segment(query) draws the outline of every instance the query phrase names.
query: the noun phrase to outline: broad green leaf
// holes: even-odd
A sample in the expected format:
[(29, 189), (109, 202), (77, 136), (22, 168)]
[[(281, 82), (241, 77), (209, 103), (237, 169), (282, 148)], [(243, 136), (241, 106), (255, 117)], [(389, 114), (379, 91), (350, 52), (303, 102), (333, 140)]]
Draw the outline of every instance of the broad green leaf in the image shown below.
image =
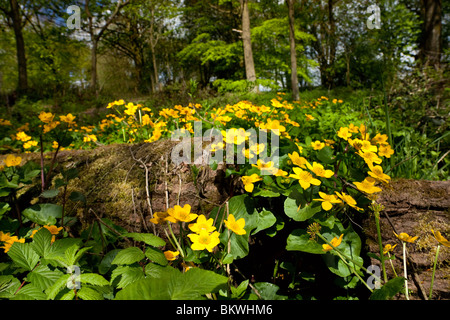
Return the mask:
[(80, 299), (85, 300), (104, 300), (103, 294), (92, 288), (87, 286), (83, 286), (80, 290), (77, 291), (77, 295)]
[(238, 299), (244, 294), (247, 289), (249, 282), (249, 280), (245, 280), (240, 283), (238, 287), (231, 286), (231, 290), (232, 294), (231, 298), (234, 299)]
[(297, 205), (297, 204), (296, 200), (291, 198), (287, 198), (284, 204), (284, 208), (286, 215), (296, 221), (305, 221), (308, 219), (312, 217), (317, 213), (321, 211), (321, 205), (318, 203), (313, 203), (309, 205), (307, 205), (302, 208), (301, 205)]
[[(9, 204), (8, 203), (0, 202), (0, 218), (1, 220), (1, 216), (7, 212), (11, 210), (11, 208)], [(0, 196), (1, 198), (1, 194)]]
[(71, 276), (71, 274), (63, 274), (59, 279), (55, 281), (53, 285), (45, 290), (46, 295), (47, 293), (47, 297), (49, 300), (53, 300), (58, 294), (67, 284), (67, 283)]
[(171, 273), (159, 278), (147, 278), (133, 283), (117, 293), (116, 299), (121, 300), (189, 300), (201, 299), (204, 294), (217, 292), (221, 289), (225, 289), (228, 279), (227, 277), (217, 274), (211, 271), (198, 268), (193, 268), (184, 273)]
[(99, 286), (104, 286), (109, 285), (109, 282), (102, 276), (98, 274), (92, 273), (84, 273), (80, 275), (80, 282), (83, 284), (89, 284)]
[(34, 250), (38, 253), (40, 257), (45, 258), (45, 257), (48, 253), (52, 251), (51, 245), (52, 235), (49, 230), (45, 228), (42, 228), (36, 232), (33, 237), (33, 240), (31, 244)]
[(51, 189), (47, 190), (44, 190), (46, 191), (42, 192), (40, 196), (44, 198), (52, 198), (56, 197), (59, 193), (59, 189)]
[(258, 291), (259, 294), (263, 300), (285, 300), (289, 297), (286, 296), (278, 295), (277, 292), (280, 288), (276, 285), (271, 283), (265, 282), (259, 282), (254, 284), (254, 286)]
[(41, 289), (30, 283), (24, 286), (17, 292), (12, 300), (46, 300), (47, 298), (46, 294), (43, 293)]
[(118, 252), (119, 252), (123, 249), (114, 249), (110, 251), (109, 251), (103, 258), (99, 265), (98, 269), (100, 274), (106, 274), (110, 269), (112, 265), (113, 264), (111, 264)]
[(112, 264), (117, 264), (121, 265), (126, 264), (132, 264), (141, 260), (145, 258), (145, 254), (142, 251), (142, 250), (136, 247), (128, 247), (130, 248), (123, 249), (119, 252), (117, 254), (112, 262)]
[(53, 284), (64, 274), (57, 269), (53, 270), (49, 269), (47, 265), (39, 265), (31, 272), (27, 275), (27, 279), (38, 288), (43, 291), (53, 285)]
[(310, 239), (310, 235), (303, 229), (296, 229), (289, 235), (287, 241), (286, 250), (291, 251), (299, 251), (316, 254), (324, 254), (322, 245), (315, 241)]
[(13, 298), (15, 293), (22, 283), (16, 278), (11, 275), (0, 275), (0, 298), (9, 299)]
[(22, 214), (30, 220), (35, 223), (42, 225), (56, 225), (56, 218), (61, 218), (62, 214), (62, 208), (60, 205), (48, 203), (42, 204), (37, 204), (30, 207), (24, 210), (23, 210)]
[(258, 213), (258, 215), (257, 228), (252, 232), (252, 236), (258, 232), (266, 229), (271, 227), (275, 224), (277, 220), (273, 213), (267, 210), (264, 210)]
[(393, 297), (399, 292), (403, 289), (404, 285), (405, 278), (401, 277), (397, 277), (390, 280), (379, 289), (375, 290), (374, 291), (371, 295), (369, 299), (372, 300), (387, 300)]
[(165, 241), (159, 237), (149, 233), (126, 233), (122, 236), (132, 238), (137, 241), (141, 241), (145, 243), (154, 247), (160, 247), (166, 245)]
[(332, 149), (328, 146), (327, 146), (323, 148), (317, 153), (317, 157), (319, 161), (323, 163), (330, 164), (334, 162), (333, 155), (333, 149)]
[(155, 263), (157, 263), (164, 266), (168, 264), (168, 262), (163, 252), (160, 250), (156, 248), (150, 247), (148, 247), (145, 252), (145, 256)]
[(24, 243), (14, 242), (13, 244), (7, 253), (9, 257), (13, 260), (13, 262), (19, 266), (24, 268), (29, 271), (33, 270), (33, 269), (39, 261), (39, 256), (33, 249), (30, 243)]
[(119, 266), (113, 270), (111, 277), (111, 284), (115, 283), (115, 278), (120, 277), (120, 281), (117, 283), (116, 287), (120, 289), (124, 288), (132, 283), (140, 280), (145, 278), (145, 275), (143, 270), (142, 267)]

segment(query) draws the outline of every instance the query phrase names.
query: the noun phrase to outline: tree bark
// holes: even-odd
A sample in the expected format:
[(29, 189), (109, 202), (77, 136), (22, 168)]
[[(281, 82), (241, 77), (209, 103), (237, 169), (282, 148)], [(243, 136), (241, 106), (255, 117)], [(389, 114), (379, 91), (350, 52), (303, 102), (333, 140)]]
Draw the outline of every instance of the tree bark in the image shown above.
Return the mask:
[(422, 28), (422, 34), (419, 57), (425, 63), (438, 68), (440, 65), (440, 60), (442, 53), (442, 0), (421, 0), (423, 25)]
[(292, 100), (299, 100), (298, 74), (297, 73), (297, 60), (295, 40), (295, 30), (294, 7), (294, 0), (285, 0), (288, 7), (289, 25), (290, 50), (291, 68), (291, 74), (292, 96)]
[(20, 10), (17, 0), (10, 0), (11, 10), (11, 16), (13, 23), (13, 27), (15, 35), (17, 55), (18, 67), (18, 89), (19, 93), (25, 92), (28, 88), (27, 63), (25, 52), (25, 45), (22, 30), (22, 22)]
[(244, 52), (244, 57), (246, 76), (247, 80), (252, 82), (256, 81), (256, 75), (253, 57), (251, 41), (250, 26), (250, 21), (248, 4), (248, 0), (241, 0), (242, 22), (242, 36)]

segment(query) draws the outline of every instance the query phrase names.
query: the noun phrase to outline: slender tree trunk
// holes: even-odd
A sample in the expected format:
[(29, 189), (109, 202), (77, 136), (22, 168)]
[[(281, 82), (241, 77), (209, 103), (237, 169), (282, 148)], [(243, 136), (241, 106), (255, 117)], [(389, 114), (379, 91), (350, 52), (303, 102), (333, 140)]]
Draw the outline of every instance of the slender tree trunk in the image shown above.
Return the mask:
[(97, 51), (98, 43), (94, 36), (92, 40), (91, 57), (91, 87), (97, 95)]
[(250, 26), (250, 21), (248, 4), (248, 0), (241, 0), (242, 20), (242, 36), (244, 52), (244, 58), (246, 74), (247, 81), (256, 81), (256, 75), (253, 57), (251, 41)]
[(20, 9), (17, 0), (10, 0), (11, 10), (11, 16), (13, 23), (13, 27), (15, 35), (17, 55), (18, 67), (18, 91), (21, 93), (25, 92), (28, 88), (27, 63), (25, 52), (25, 45), (22, 30), (22, 23)]
[(297, 60), (295, 40), (295, 31), (294, 8), (294, 0), (285, 0), (288, 7), (289, 23), (289, 28), (290, 48), (291, 70), (292, 100), (299, 100), (299, 88), (298, 83), (297, 64)]
[(420, 51), (419, 55), (424, 63), (428, 62), (432, 66), (439, 67), (440, 63), (440, 59), (442, 52), (442, 0), (421, 0), (422, 8), (422, 20), (423, 18), (422, 36), (420, 46)]

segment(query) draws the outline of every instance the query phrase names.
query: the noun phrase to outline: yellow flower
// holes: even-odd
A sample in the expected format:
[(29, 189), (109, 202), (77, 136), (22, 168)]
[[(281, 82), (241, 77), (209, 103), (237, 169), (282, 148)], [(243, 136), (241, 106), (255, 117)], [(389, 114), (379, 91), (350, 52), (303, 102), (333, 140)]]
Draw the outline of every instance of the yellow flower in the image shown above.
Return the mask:
[(23, 148), (25, 149), (29, 149), (30, 148), (38, 145), (38, 142), (33, 140), (29, 141), (28, 141), (23, 144)]
[(244, 230), (245, 222), (244, 218), (241, 218), (237, 220), (235, 220), (235, 218), (233, 214), (229, 214), (228, 219), (229, 220), (224, 220), (224, 222), (227, 228), (232, 231), (238, 235), (242, 235), (246, 234), (246, 231)]
[(386, 244), (383, 250), (383, 254), (387, 254), (388, 252), (392, 252), (397, 245), (396, 243), (393, 247), (391, 244), (387, 244), (387, 246)]
[(282, 132), (286, 131), (286, 128), (282, 125), (281, 125), (279, 120), (274, 120), (268, 119), (266, 124), (260, 124), (260, 128), (262, 129), (269, 130), (273, 131), (276, 135), (278, 135)]
[(1, 240), (2, 241), (4, 242), (2, 247), (0, 247), (1, 248), (3, 248), (5, 253), (7, 253), (13, 244), (14, 242), (25, 243), (25, 239), (24, 238), (20, 239), (19, 240), (17, 236), (10, 236), (9, 233), (5, 234), (2, 233), (0, 236)]
[(325, 143), (321, 142), (318, 140), (314, 141), (316, 142), (311, 142), (311, 146), (312, 146), (314, 150), (320, 150), (325, 147)]
[(306, 114), (305, 114), (307, 122), (308, 121), (310, 121), (315, 119), (312, 115)]
[(154, 124), (150, 118), (151, 117), (147, 114), (146, 114), (142, 116), (142, 125), (145, 126), (149, 125), (153, 127), (154, 125)]
[(129, 102), (126, 106), (126, 110), (124, 110), (124, 113), (130, 116), (133, 116), (138, 108), (139, 105), (135, 105), (131, 102)]
[(46, 124), (44, 124), (44, 128), (43, 133), (46, 133), (52, 130), (57, 127), (60, 123), (59, 121), (52, 121)]
[(371, 142), (374, 143), (383, 145), (387, 143), (388, 137), (386, 134), (382, 134), (378, 133), (372, 138)]
[(297, 152), (293, 152), (292, 154), (288, 154), (288, 155), (291, 160), (293, 164), (301, 168), (306, 169), (306, 165), (307, 161), (306, 158), (302, 157), (301, 158)]
[(318, 176), (320, 177), (329, 178), (332, 176), (333, 176), (334, 172), (331, 170), (325, 170), (323, 166), (324, 165), (318, 164), (320, 163), (313, 162), (313, 163), (312, 167), (311, 164), (308, 162), (306, 162), (306, 165), (308, 168), (310, 170)]
[(327, 211), (331, 210), (332, 206), (332, 204), (342, 203), (342, 201), (338, 199), (336, 195), (328, 195), (322, 192), (319, 192), (319, 197), (320, 195), (321, 199), (314, 199), (312, 200), (318, 201), (322, 201), (322, 208)]
[(331, 246), (328, 244), (323, 244), (322, 247), (323, 247), (323, 251), (327, 252), (333, 249), (334, 248), (338, 247), (341, 243), (342, 242), (343, 234), (341, 234), (339, 238), (335, 237), (330, 241), (331, 245)]
[(337, 133), (338, 137), (339, 137), (347, 141), (352, 135), (351, 131), (350, 133), (348, 127), (340, 127), (339, 131)]
[(246, 132), (243, 128), (235, 129), (237, 128), (231, 128), (226, 131), (222, 130), (221, 132), (225, 143), (240, 145), (246, 141), (251, 133), (250, 132)]
[(41, 111), (38, 117), (39, 117), (40, 120), (45, 123), (49, 123), (53, 121), (55, 114), (54, 116), (51, 112), (47, 112)]
[(294, 167), (293, 169), (295, 174), (291, 174), (288, 176), (299, 180), (299, 183), (303, 189), (305, 189), (309, 188), (311, 184), (316, 185), (316, 186), (321, 184), (320, 180), (314, 178), (310, 172), (300, 169), (302, 168)]
[(388, 158), (389, 158), (394, 154), (394, 150), (392, 149), (390, 145), (381, 145), (379, 148), (379, 150), (378, 155), (381, 156)]
[(288, 172), (284, 171), (285, 170), (278, 169), (276, 173), (274, 173), (275, 176), (284, 177), (288, 177)]
[(371, 142), (367, 140), (363, 140), (362, 143), (361, 150), (365, 152), (377, 152), (377, 146), (371, 144)]
[(63, 228), (64, 227), (57, 227), (54, 225), (47, 226), (47, 225), (43, 227), (47, 229), (48, 230), (49, 230), (52, 235), (58, 235), (59, 233)]
[(203, 250), (205, 249), (212, 253), (213, 248), (219, 244), (220, 243), (219, 236), (220, 234), (216, 231), (210, 234), (206, 230), (202, 230), (199, 234), (189, 234), (188, 236), (193, 243), (191, 246), (192, 251), (193, 250)]
[(377, 180), (384, 183), (388, 183), (388, 180), (390, 180), (390, 177), (387, 175), (383, 173), (383, 171), (382, 167), (378, 165), (376, 166), (370, 166), (369, 164), (369, 167), (371, 171), (368, 172), (368, 174)]
[(357, 154), (361, 157), (363, 158), (367, 165), (371, 166), (374, 164), (372, 163), (381, 164), (382, 161), (375, 153), (371, 152), (365, 152), (361, 150), (359, 150)]
[(206, 217), (203, 215), (199, 215), (197, 219), (196, 223), (189, 224), (188, 226), (190, 230), (196, 233), (200, 233), (200, 231), (204, 230), (208, 232), (212, 232), (217, 228), (213, 226), (213, 222), (214, 222), (212, 218), (206, 220)]
[(190, 204), (185, 204), (184, 207), (178, 206), (180, 205), (175, 205), (174, 208), (169, 208), (168, 212), (169, 216), (173, 217), (174, 218), (178, 221), (185, 222), (189, 222), (195, 219), (199, 215), (190, 212), (191, 208)]
[(10, 233), (3, 233), (3, 231), (0, 231), (0, 242), (5, 242), (9, 240), (10, 238)]
[[(167, 211), (163, 212), (154, 212), (153, 217), (154, 218), (149, 219), (149, 221), (155, 224), (160, 224), (166, 221), (168, 217), (169, 219), (169, 215)], [(170, 221), (176, 223), (176, 220), (172, 218), (170, 218), (172, 219), (167, 221)]]
[(355, 199), (349, 195), (344, 193), (345, 192), (340, 193), (336, 191), (335, 192), (338, 197), (350, 206), (358, 210), (362, 210), (362, 208), (357, 207), (357, 203)]
[(31, 136), (27, 135), (25, 132), (21, 131), (19, 131), (16, 135), (16, 139), (20, 141), (25, 142), (31, 139)]
[(348, 141), (352, 147), (356, 149), (358, 151), (362, 148), (363, 144), (363, 141), (359, 139), (355, 138), (357, 139), (348, 139)]
[(398, 236), (394, 231), (394, 235), (400, 240), (405, 242), (414, 243), (414, 242), (418, 237), (419, 236), (413, 237), (409, 236), (407, 233), (400, 233)]
[(355, 126), (354, 124), (350, 124), (348, 127), (349, 131), (353, 133), (358, 133), (359, 131), (359, 127)]
[(165, 257), (168, 261), (174, 261), (179, 254), (179, 251), (172, 251), (168, 250), (163, 252)]
[(97, 141), (97, 137), (93, 134), (89, 134), (91, 135), (88, 135), (83, 138), (83, 142)]
[(262, 161), (264, 160), (258, 159), (256, 165), (252, 164), (253, 167), (257, 167), (261, 172), (263, 174), (274, 174), (278, 170), (275, 166), (274, 168), (274, 162), (272, 161), (266, 162)]
[(74, 121), (76, 117), (74, 116), (70, 113), (65, 116), (63, 115), (59, 116), (59, 117), (61, 121), (66, 123), (70, 125), (73, 125), (74, 123)]
[(258, 181), (260, 181), (263, 179), (256, 173), (249, 176), (242, 176), (241, 178), (244, 185), (244, 189), (248, 192), (252, 192), (254, 188), (254, 183)]
[(359, 190), (368, 194), (377, 193), (375, 192), (380, 192), (383, 190), (380, 188), (375, 186), (375, 179), (371, 177), (367, 177), (361, 182), (354, 182), (355, 185)]
[(450, 247), (450, 241), (443, 237), (439, 231), (436, 231), (436, 233), (433, 229), (431, 230), (436, 240), (441, 244), (447, 247)]
[(6, 166), (8, 167), (12, 167), (20, 165), (22, 158), (20, 157), (16, 157), (13, 155), (8, 155), (4, 161)]

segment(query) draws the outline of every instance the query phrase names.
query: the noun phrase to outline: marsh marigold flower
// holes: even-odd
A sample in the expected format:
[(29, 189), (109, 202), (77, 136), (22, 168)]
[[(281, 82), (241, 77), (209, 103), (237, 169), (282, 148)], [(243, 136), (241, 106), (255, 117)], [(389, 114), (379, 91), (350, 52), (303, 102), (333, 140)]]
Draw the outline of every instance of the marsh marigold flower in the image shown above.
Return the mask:
[(6, 166), (8, 167), (12, 167), (20, 165), (22, 158), (20, 157), (16, 157), (13, 155), (8, 155), (4, 161)]
[(354, 182), (355, 185), (359, 190), (368, 194), (377, 193), (375, 192), (380, 192), (383, 190), (380, 188), (375, 186), (375, 179), (371, 177), (367, 177), (361, 182)]
[(335, 204), (342, 203), (342, 201), (338, 199), (339, 198), (335, 195), (329, 195), (319, 191), (319, 197), (320, 195), (321, 199), (314, 199), (312, 200), (318, 201), (322, 201), (322, 205), (321, 205), (324, 210), (328, 211), (332, 209), (332, 204)]
[(16, 139), (20, 141), (25, 142), (31, 139), (31, 136), (27, 135), (24, 131), (19, 131), (16, 135)]
[(369, 175), (379, 181), (384, 183), (388, 183), (388, 180), (390, 180), (390, 176), (387, 175), (383, 173), (383, 170), (381, 166), (377, 165), (378, 166), (373, 166), (369, 165), (370, 170), (368, 173)]
[(196, 223), (189, 224), (188, 226), (190, 230), (196, 233), (200, 233), (200, 231), (204, 230), (208, 232), (212, 232), (217, 228), (213, 226), (214, 221), (210, 217), (207, 221), (205, 216), (203, 215), (199, 215), (196, 221)]
[(307, 161), (306, 158), (299, 156), (298, 152), (293, 152), (292, 154), (288, 154), (288, 155), (291, 160), (293, 164), (301, 168), (306, 169), (306, 165)]
[(381, 145), (379, 148), (378, 155), (384, 157), (389, 158), (394, 154), (394, 150), (389, 146), (391, 145)]
[(244, 185), (244, 189), (248, 192), (252, 192), (254, 188), (254, 183), (262, 180), (262, 179), (259, 175), (255, 173), (250, 176), (242, 176), (241, 179)]
[(228, 219), (223, 221), (228, 229), (239, 235), (243, 235), (247, 233), (246, 232), (244, 229), (245, 223), (245, 219), (243, 218), (236, 220), (233, 214), (229, 214)]
[(38, 117), (39, 117), (40, 120), (45, 123), (49, 123), (53, 121), (55, 114), (54, 116), (51, 112), (47, 112), (41, 111)]
[(387, 254), (388, 252), (392, 252), (397, 245), (396, 243), (393, 247), (391, 244), (387, 244), (387, 246), (386, 244), (383, 250), (383, 254)]
[(320, 150), (325, 147), (325, 143), (318, 140), (317, 140), (313, 142), (311, 142), (311, 148), (312, 146), (314, 150)]
[(185, 204), (184, 207), (178, 206), (180, 205), (175, 205), (174, 208), (169, 208), (167, 211), (169, 215), (178, 221), (185, 222), (190, 222), (198, 217), (198, 215), (190, 212), (191, 208), (190, 204)]
[(294, 166), (293, 170), (295, 174), (291, 174), (288, 176), (299, 180), (299, 183), (303, 189), (307, 190), (310, 186), (312, 184), (317, 186), (321, 184), (321, 181), (313, 177), (311, 173), (300, 168)]
[(394, 235), (400, 240), (404, 242), (413, 243), (414, 243), (418, 236), (414, 237), (409, 236), (407, 233), (400, 233), (399, 235), (394, 232)]
[(343, 234), (341, 234), (339, 238), (335, 237), (330, 241), (331, 245), (331, 246), (328, 244), (324, 244), (322, 245), (323, 249), (323, 251), (327, 252), (332, 250), (332, 249), (337, 247), (341, 244), (343, 236)]
[(188, 235), (189, 239), (194, 243), (190, 246), (192, 250), (202, 250), (206, 249), (211, 253), (215, 246), (216, 246), (220, 243), (219, 236), (219, 232), (215, 231), (211, 234), (205, 230), (201, 230), (199, 234), (190, 234)]
[(177, 257), (178, 255), (179, 257), (179, 251), (172, 251), (168, 250), (163, 252), (165, 257), (168, 261), (174, 261)]
[(320, 164), (314, 161), (312, 166), (309, 162), (306, 162), (306, 166), (307, 166), (309, 170), (310, 170), (317, 175), (316, 176), (327, 178), (330, 178), (335, 173), (331, 170), (325, 170), (323, 166), (323, 165)]
[(450, 247), (450, 241), (443, 237), (439, 231), (437, 231), (435, 232), (432, 228), (431, 232), (432, 230), (433, 235), (438, 242), (446, 247)]
[(335, 192), (338, 197), (350, 206), (360, 211), (363, 208), (358, 207), (355, 199), (349, 195), (344, 193), (345, 192), (340, 193), (336, 191)]
[(347, 141), (352, 135), (352, 133), (350, 132), (348, 127), (340, 127), (339, 131), (337, 133), (338, 137), (339, 137)]

